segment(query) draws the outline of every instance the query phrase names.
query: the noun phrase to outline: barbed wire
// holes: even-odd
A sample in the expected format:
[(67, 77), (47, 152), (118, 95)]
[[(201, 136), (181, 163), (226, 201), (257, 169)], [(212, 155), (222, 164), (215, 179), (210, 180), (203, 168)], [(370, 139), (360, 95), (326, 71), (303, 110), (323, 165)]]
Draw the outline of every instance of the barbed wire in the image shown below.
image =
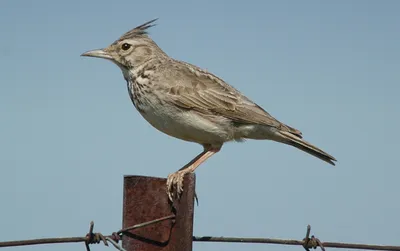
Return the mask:
[[(302, 246), (306, 250), (315, 249), (319, 247), (324, 251), (326, 247), (354, 249), (375, 250), (400, 251), (400, 246), (377, 245), (334, 242), (322, 242), (313, 235), (310, 238), (311, 226), (308, 224), (306, 235), (303, 240), (280, 239), (264, 238), (252, 238), (230, 237), (224, 237), (202, 236), (204, 237), (193, 236), (193, 241), (198, 242), (218, 242), (241, 243), (258, 243), (269, 244), (292, 245)], [(114, 247), (120, 251), (127, 251), (118, 244), (122, 237), (124, 235), (130, 231), (133, 230), (168, 220), (175, 221), (175, 215), (170, 215), (168, 216), (141, 223), (122, 229), (109, 235), (105, 236), (100, 233), (94, 233), (94, 222), (90, 222), (89, 232), (83, 237), (72, 237), (50, 238), (23, 240), (0, 242), (0, 247), (7, 247), (31, 245), (67, 243), (75, 243), (84, 242), (87, 251), (90, 251), (89, 244), (98, 244), (102, 242), (105, 246), (109, 246), (108, 243), (111, 243)]]
[(307, 225), (307, 230), (306, 237), (302, 240), (281, 239), (263, 238), (248, 238), (226, 237), (218, 237), (206, 236), (200, 237), (194, 236), (192, 241), (203, 242), (215, 242), (238, 243), (249, 243), (270, 244), (291, 245), (295, 245), (302, 246), (308, 251), (313, 248), (314, 249), (319, 247), (324, 251), (326, 247), (337, 248), (357, 249), (370, 250), (377, 250), (396, 251), (400, 251), (400, 246), (377, 245), (369, 244), (348, 243), (336, 242), (323, 242), (321, 241), (313, 235), (309, 237), (311, 229), (311, 225)]
[(108, 242), (112, 243), (113, 246), (121, 251), (127, 251), (117, 244), (122, 239), (122, 235), (129, 231), (147, 226), (161, 222), (167, 220), (174, 220), (176, 215), (170, 215), (165, 217), (164, 217), (131, 226), (112, 233), (111, 235), (105, 236), (100, 233), (94, 233), (94, 221), (90, 222), (89, 232), (83, 237), (70, 237), (48, 238), (34, 239), (26, 240), (10, 241), (0, 242), (0, 247), (10, 247), (19, 246), (34, 245), (47, 244), (70, 243), (75, 243), (84, 242), (86, 247), (86, 251), (90, 251), (89, 244), (98, 244), (102, 241), (105, 246), (109, 246)]

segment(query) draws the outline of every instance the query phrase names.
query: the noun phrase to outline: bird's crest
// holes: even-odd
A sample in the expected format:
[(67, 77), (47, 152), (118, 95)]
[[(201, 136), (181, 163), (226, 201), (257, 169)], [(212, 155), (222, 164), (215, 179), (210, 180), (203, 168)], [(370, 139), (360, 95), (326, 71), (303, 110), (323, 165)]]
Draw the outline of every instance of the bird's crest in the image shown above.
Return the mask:
[(133, 38), (139, 36), (147, 35), (148, 34), (147, 29), (148, 29), (156, 25), (154, 22), (159, 19), (157, 18), (138, 26), (122, 35), (119, 40), (121, 40), (129, 38)]

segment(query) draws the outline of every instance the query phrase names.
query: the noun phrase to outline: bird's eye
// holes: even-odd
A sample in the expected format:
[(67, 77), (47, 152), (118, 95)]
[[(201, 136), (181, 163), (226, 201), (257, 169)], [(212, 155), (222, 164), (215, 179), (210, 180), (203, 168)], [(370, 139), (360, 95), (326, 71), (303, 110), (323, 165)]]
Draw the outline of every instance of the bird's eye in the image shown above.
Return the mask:
[(123, 43), (125, 44), (122, 44), (121, 48), (126, 51), (127, 50), (131, 47), (131, 45), (127, 43)]

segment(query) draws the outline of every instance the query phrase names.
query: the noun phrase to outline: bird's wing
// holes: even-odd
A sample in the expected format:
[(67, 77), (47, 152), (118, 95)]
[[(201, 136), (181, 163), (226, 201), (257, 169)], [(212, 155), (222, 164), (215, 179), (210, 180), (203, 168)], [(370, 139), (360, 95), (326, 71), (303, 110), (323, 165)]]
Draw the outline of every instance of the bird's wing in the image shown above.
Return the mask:
[(301, 137), (301, 132), (280, 122), (259, 106), (243, 95), (237, 90), (216, 76), (191, 64), (174, 61), (174, 72), (169, 72), (167, 77), (168, 81), (171, 85), (165, 90), (169, 100), (181, 108), (190, 109), (207, 114), (216, 114), (230, 119), (238, 123), (249, 124), (259, 124), (274, 127), (280, 130), (287, 131)]

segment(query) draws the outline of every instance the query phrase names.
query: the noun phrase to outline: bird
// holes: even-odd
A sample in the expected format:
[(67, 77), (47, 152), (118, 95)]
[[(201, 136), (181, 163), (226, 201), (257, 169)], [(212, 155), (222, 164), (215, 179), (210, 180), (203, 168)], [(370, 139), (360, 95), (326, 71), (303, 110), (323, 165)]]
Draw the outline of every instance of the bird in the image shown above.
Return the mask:
[(156, 25), (156, 18), (128, 31), (110, 45), (102, 49), (91, 50), (84, 53), (80, 56), (102, 58), (110, 61), (119, 67), (126, 82), (128, 91), (131, 101), (143, 118), (155, 128), (168, 135), (184, 141), (197, 143), (203, 146), (203, 151), (183, 167), (167, 176), (166, 189), (169, 200), (173, 201), (179, 199), (183, 191), (183, 179), (186, 174), (194, 172), (199, 165), (221, 150), (223, 144), (232, 141), (240, 142), (247, 139), (262, 140), (270, 140), (292, 146), (316, 157), (332, 165), (337, 161), (334, 157), (308, 142), (304, 140), (300, 131), (279, 121), (258, 105), (222, 79), (209, 71), (189, 63), (172, 58), (163, 51), (149, 35), (148, 29)]

